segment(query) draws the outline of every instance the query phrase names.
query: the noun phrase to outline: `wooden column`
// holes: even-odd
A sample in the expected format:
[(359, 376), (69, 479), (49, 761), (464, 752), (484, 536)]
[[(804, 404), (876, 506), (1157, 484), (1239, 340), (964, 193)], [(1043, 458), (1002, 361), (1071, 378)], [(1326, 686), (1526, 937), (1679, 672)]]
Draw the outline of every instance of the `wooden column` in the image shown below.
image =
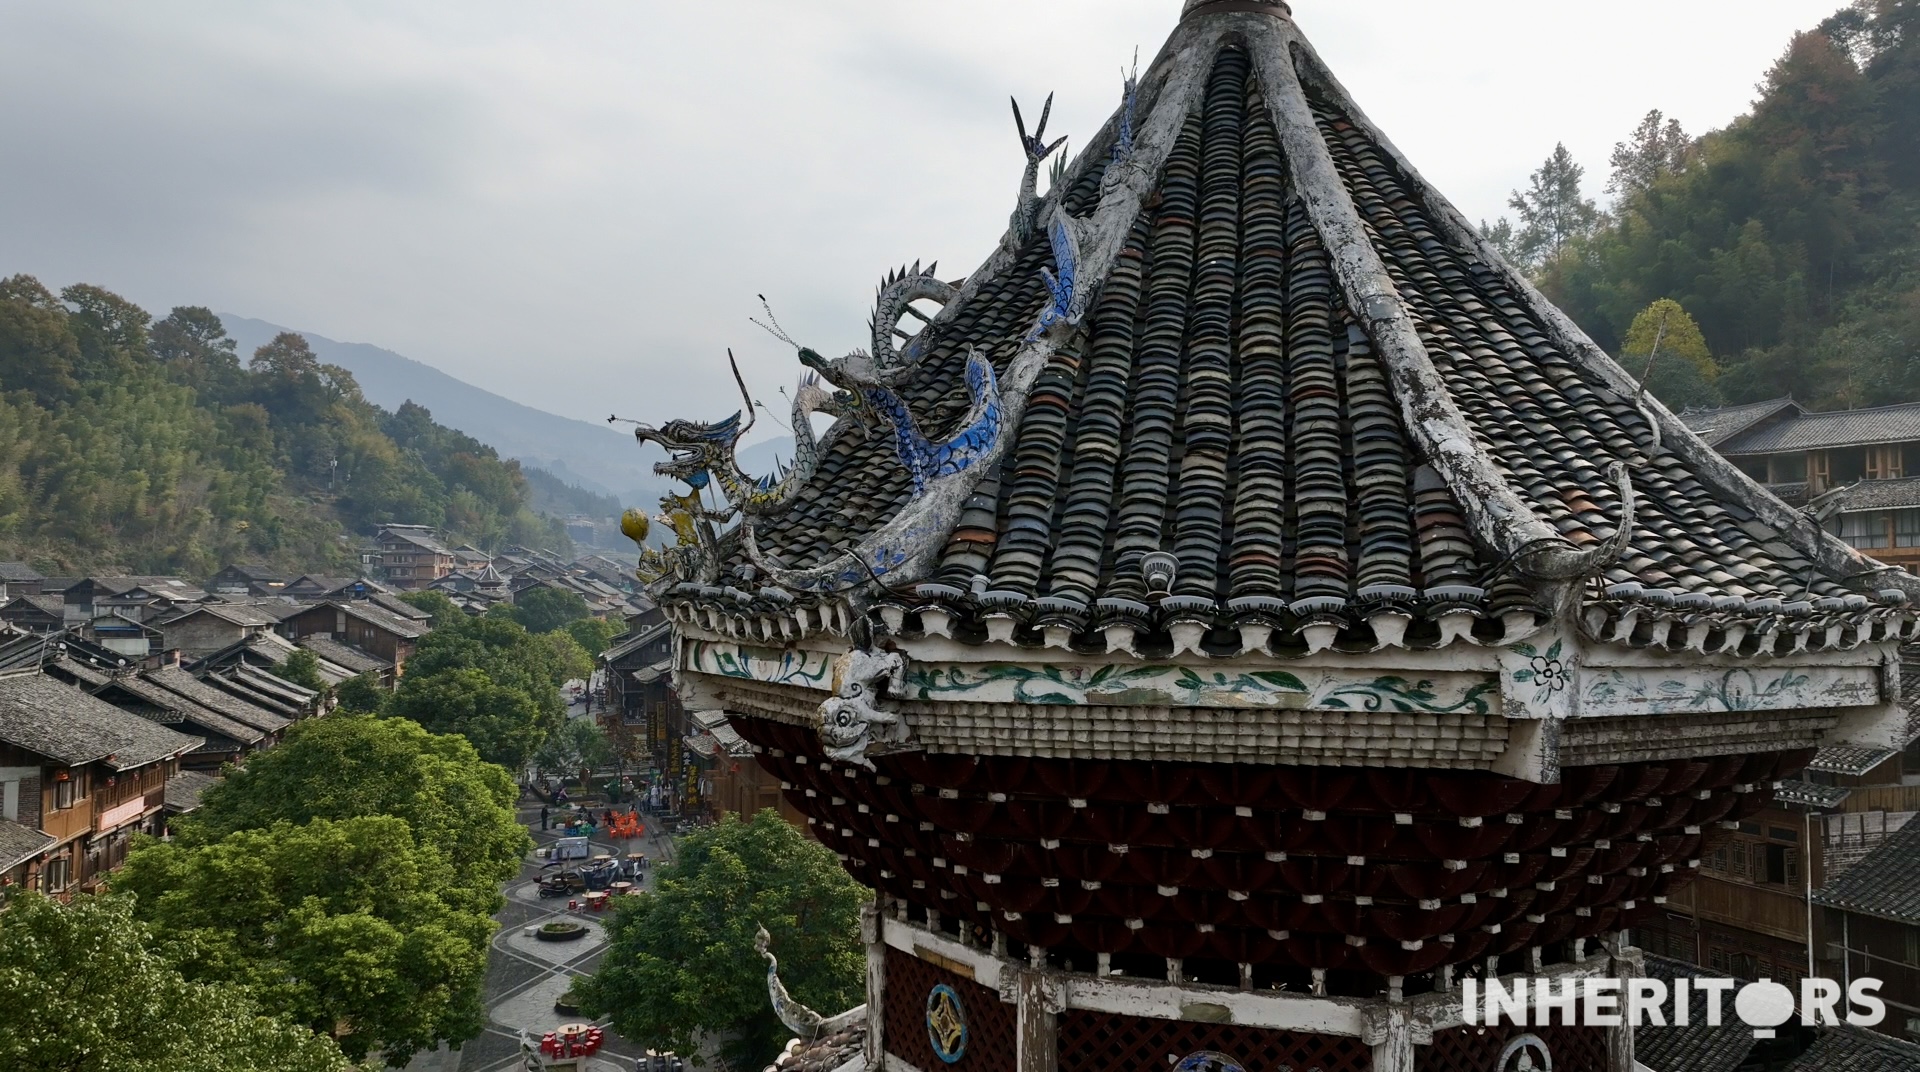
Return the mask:
[[(1630, 944), (1627, 932), (1623, 931), (1605, 937), (1602, 941), (1612, 960), (1612, 974), (1624, 982), (1646, 975), (1645, 953)], [(1623, 1018), (1623, 1025), (1607, 1029), (1608, 1064), (1606, 1072), (1634, 1072), (1639, 1067), (1635, 1059), (1634, 1026)]]
[(1416, 1020), (1411, 1009), (1403, 1004), (1384, 1004), (1368, 1007), (1363, 1014), (1362, 1039), (1372, 1050), (1371, 1072), (1414, 1072), (1416, 1065), (1416, 1044), (1432, 1044), (1431, 1021)]
[(867, 1036), (864, 1047), (867, 1068), (873, 1070), (884, 1069), (885, 954), (886, 947), (883, 937), (885, 918), (883, 907), (884, 894), (876, 894), (875, 900), (861, 907), (861, 930), (866, 949)]
[(1043, 971), (1023, 968), (1016, 975), (1014, 981), (1014, 999), (1017, 1010), (1017, 1053), (1016, 1072), (1054, 1072), (1057, 1068), (1057, 1037), (1058, 1015), (1064, 1008), (1064, 993), (1058, 982)]

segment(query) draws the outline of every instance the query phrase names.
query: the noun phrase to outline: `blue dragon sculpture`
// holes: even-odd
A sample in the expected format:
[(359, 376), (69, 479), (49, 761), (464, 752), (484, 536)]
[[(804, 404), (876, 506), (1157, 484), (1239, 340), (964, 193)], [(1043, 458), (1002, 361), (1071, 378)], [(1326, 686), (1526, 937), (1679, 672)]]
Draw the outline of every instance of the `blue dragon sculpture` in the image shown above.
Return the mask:
[(1056, 325), (1077, 326), (1083, 320), (1086, 307), (1086, 292), (1079, 284), (1080, 245), (1076, 223), (1062, 205), (1056, 205), (1049, 222), (1049, 233), (1054, 262), (1053, 270), (1043, 267), (1040, 271), (1049, 291), (1050, 303), (1043, 309), (1035, 326), (1026, 338), (1027, 343), (1035, 341)]
[(891, 425), (899, 461), (910, 473), (916, 498), (925, 493), (931, 480), (965, 471), (992, 447), (998, 437), (1002, 410), (995, 373), (990, 362), (975, 348), (969, 348), (966, 378), (972, 405), (961, 430), (943, 443), (933, 443), (923, 435), (905, 403), (892, 390), (874, 385), (863, 390), (867, 404)]

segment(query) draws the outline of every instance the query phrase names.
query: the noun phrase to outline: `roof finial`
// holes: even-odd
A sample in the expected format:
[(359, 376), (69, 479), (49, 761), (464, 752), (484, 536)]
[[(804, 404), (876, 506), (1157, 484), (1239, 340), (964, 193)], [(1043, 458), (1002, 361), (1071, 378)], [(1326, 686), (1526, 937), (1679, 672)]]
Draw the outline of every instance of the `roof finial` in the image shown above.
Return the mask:
[(1243, 12), (1270, 14), (1283, 17), (1291, 17), (1291, 10), (1286, 0), (1186, 0), (1182, 13), (1182, 19), (1198, 15)]

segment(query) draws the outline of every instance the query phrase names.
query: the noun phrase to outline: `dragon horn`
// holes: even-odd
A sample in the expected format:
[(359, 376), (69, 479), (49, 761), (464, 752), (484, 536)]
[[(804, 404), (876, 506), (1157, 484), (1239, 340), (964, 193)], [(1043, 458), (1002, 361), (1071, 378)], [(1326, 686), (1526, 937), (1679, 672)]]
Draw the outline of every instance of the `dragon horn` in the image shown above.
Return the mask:
[(1021, 111), (1016, 98), (1009, 97), (1016, 122), (1017, 128), (1021, 142), (1023, 146), (1029, 143)]
[(755, 404), (745, 384), (732, 350), (728, 348), (728, 356), (731, 369), (744, 401), (747, 414), (747, 420), (746, 424), (735, 437), (736, 442), (750, 430), (757, 419)]
[(1050, 93), (1043, 107), (1043, 113), (1034, 134), (1035, 141), (1043, 141), (1053, 101), (1054, 95)]

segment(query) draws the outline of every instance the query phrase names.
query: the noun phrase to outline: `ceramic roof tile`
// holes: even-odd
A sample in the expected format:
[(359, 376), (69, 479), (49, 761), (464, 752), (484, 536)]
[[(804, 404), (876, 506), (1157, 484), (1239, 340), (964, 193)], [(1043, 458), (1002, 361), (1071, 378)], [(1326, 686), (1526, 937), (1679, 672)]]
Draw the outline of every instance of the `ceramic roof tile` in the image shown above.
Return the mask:
[(1867, 409), (1816, 413), (1801, 411), (1788, 420), (1768, 422), (1725, 439), (1716, 445), (1722, 453), (1733, 455), (1763, 454), (1920, 440), (1920, 402)]
[[(1146, 154), (1128, 158), (1111, 122), (1043, 203), (1099, 248), (1097, 262), (1066, 264), (1040, 232), (1004, 245), (931, 324), (932, 341), (885, 380), (929, 442), (954, 432), (971, 407), (967, 353), (977, 345), (1005, 387), (1016, 364), (1023, 379), (986, 464), (931, 507), (887, 434), (863, 434), (844, 418), (823, 438), (817, 468), (789, 506), (748, 526), (762, 563), (778, 573), (832, 565), (843, 588), (869, 580), (845, 555), (900, 519), (916, 521), (913, 550), (879, 566), (897, 597), (946, 600), (975, 618), (963, 634), (1005, 636), (1005, 619), (1086, 648), (1107, 619), (1198, 626), (1211, 638), (1275, 627), (1276, 642), (1335, 627), (1344, 646), (1413, 632), (1425, 643), (1469, 635), (1459, 619), (1544, 615), (1557, 581), (1595, 577), (1591, 627), (1630, 643), (1701, 644), (1704, 628), (1745, 656), (1913, 634), (1914, 579), (1886, 572), (1800, 520), (1713, 455), (1497, 258), (1369, 125), (1277, 7), (1270, 26), (1248, 17), (1200, 48), (1172, 47), (1147, 75), (1131, 130), (1153, 132)], [(1054, 297), (1040, 271), (1069, 268), (1084, 319), (1070, 332), (1032, 329)], [(715, 567), (683, 597), (757, 583), (736, 528)], [(1758, 408), (1693, 419), (1707, 434), (1764, 432)], [(804, 579), (788, 595), (828, 591)]]
[(57, 839), (41, 831), (10, 820), (0, 819), (0, 872), (6, 871), (23, 862), (31, 859), (44, 849), (54, 844)]
[(1821, 904), (1912, 924), (1920, 924), (1920, 827), (1909, 821), (1906, 826), (1889, 836), (1862, 859), (1814, 894), (1815, 901)]
[(38, 672), (0, 674), (0, 740), (70, 766), (105, 760), (116, 769), (125, 770), (186, 752), (200, 743), (200, 738), (181, 734), (121, 709)]
[(1809, 1049), (1785, 1068), (1783, 1072), (1920, 1072), (1920, 1045), (1861, 1028), (1843, 1026), (1826, 1029)]

